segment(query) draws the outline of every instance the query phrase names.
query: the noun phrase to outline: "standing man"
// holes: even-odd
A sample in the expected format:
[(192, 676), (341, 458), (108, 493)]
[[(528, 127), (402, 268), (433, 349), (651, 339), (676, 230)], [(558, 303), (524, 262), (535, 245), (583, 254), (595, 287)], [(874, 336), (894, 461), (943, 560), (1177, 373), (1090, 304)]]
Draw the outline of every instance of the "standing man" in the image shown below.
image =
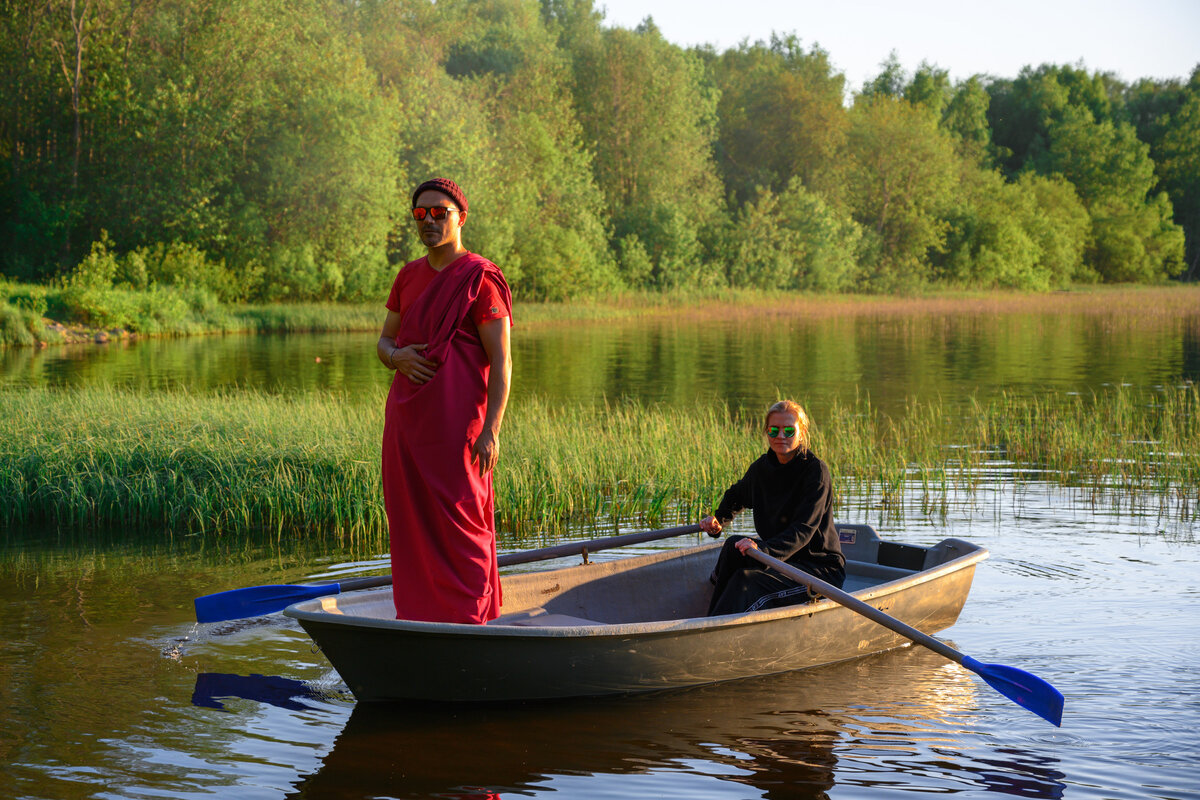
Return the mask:
[(412, 195), (412, 216), (428, 255), (406, 264), (398, 273), (386, 304), (388, 311), (377, 346), (378, 358), (395, 373), (386, 406), (382, 448), (382, 481), (389, 528), (395, 606), (398, 619), (482, 624), (500, 615), (501, 595), (495, 544), (493, 470), (499, 458), (499, 435), (511, 378), (510, 336), (511, 292), (498, 266), (462, 247), (461, 233), (468, 214), (467, 197), (454, 181), (438, 178), (420, 184)]

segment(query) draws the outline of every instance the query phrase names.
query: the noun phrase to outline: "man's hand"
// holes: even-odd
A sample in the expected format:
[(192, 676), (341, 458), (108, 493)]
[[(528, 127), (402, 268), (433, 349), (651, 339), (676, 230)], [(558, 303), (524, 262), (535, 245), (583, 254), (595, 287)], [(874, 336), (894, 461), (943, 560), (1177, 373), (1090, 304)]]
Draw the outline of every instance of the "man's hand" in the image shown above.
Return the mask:
[(490, 430), (484, 429), (472, 446), (472, 453), (471, 464), (478, 464), (479, 472), (481, 477), (494, 468), (498, 461), (499, 453), (499, 445), (496, 437)]
[(426, 348), (428, 344), (413, 344), (398, 348), (391, 353), (390, 361), (397, 371), (404, 375), (412, 382), (419, 385), (425, 384), (434, 377), (438, 363), (424, 357), (421, 353)]

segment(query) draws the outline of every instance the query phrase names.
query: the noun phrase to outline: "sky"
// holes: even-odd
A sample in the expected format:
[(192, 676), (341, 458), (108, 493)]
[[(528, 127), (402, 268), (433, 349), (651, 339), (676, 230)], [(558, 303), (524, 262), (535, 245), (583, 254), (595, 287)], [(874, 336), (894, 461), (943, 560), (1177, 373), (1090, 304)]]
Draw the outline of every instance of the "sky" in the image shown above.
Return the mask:
[(879, 66), (894, 49), (904, 69), (911, 73), (924, 60), (950, 72), (951, 80), (959, 81), (978, 73), (1013, 78), (1026, 65), (1083, 63), (1089, 71), (1113, 72), (1128, 84), (1140, 78), (1187, 78), (1200, 61), (1200, 0), (1009, 0), (985, 3), (974, 0), (662, 0), (594, 0), (609, 26), (634, 27), (649, 15), (668, 41), (684, 46), (708, 43), (723, 51), (745, 40), (768, 40), (772, 31), (797, 34), (805, 51), (815, 44), (827, 51), (834, 69), (845, 74), (851, 92), (879, 73)]

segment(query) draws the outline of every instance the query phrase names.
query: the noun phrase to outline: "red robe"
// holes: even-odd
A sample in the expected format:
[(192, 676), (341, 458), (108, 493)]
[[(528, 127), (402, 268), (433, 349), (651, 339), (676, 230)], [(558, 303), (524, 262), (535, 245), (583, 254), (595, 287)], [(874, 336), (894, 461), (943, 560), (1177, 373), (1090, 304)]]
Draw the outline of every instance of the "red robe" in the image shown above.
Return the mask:
[(468, 253), (441, 270), (403, 313), (396, 346), (427, 343), (423, 356), (438, 363), (434, 378), (420, 386), (396, 371), (386, 405), (382, 450), (382, 482), (389, 526), (394, 598), (398, 619), (481, 624), (499, 615), (501, 592), (496, 556), (492, 473), (480, 476), (477, 464), (471, 464), (471, 449), (482, 428), (486, 409), (489, 362), (469, 315), (487, 276), (500, 291), (507, 316), (511, 311), (511, 294), (499, 268), (482, 257)]

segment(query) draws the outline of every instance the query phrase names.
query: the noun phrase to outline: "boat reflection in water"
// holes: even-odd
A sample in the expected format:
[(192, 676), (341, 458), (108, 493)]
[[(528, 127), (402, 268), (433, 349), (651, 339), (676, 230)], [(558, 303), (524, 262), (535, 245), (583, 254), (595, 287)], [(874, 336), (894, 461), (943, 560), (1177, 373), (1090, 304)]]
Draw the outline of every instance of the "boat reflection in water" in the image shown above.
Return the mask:
[[(820, 796), (834, 785), (836, 727), (823, 712), (763, 712), (760, 716), (739, 707), (743, 694), (720, 687), (661, 696), (571, 702), (569, 709), (560, 703), (523, 705), (519, 707), (447, 708), (359, 704), (318, 772), (302, 781), (292, 797), (351, 798), (384, 797), (434, 797), (477, 798), (544, 791), (559, 776), (635, 776), (700, 774), (757, 786), (769, 797)], [(597, 778), (594, 788), (607, 795), (622, 786)], [(648, 796), (643, 791), (630, 791), (627, 796)]]
[(317, 689), (307, 682), (279, 676), (268, 676), (259, 674), (241, 675), (226, 673), (198, 673), (191, 702), (195, 706), (225, 711), (224, 700), (231, 698), (242, 698), (294, 711), (312, 709), (317, 707), (302, 700), (329, 700), (329, 694)]
[[(358, 704), (317, 771), (298, 780), (290, 798), (453, 798), (479, 800), (515, 795), (663, 796), (685, 790), (701, 797), (825, 798), (833, 787), (862, 787), (862, 791), (987, 793), (1036, 798), (1061, 798), (1065, 788), (1056, 763), (1022, 751), (999, 732), (972, 733), (980, 698), (971, 675), (921, 648), (907, 648), (821, 669), (639, 696), (500, 705)], [(196, 698), (201, 706), (228, 696), (256, 699), (284, 708), (330, 696), (302, 682), (261, 676), (201, 677)]]

